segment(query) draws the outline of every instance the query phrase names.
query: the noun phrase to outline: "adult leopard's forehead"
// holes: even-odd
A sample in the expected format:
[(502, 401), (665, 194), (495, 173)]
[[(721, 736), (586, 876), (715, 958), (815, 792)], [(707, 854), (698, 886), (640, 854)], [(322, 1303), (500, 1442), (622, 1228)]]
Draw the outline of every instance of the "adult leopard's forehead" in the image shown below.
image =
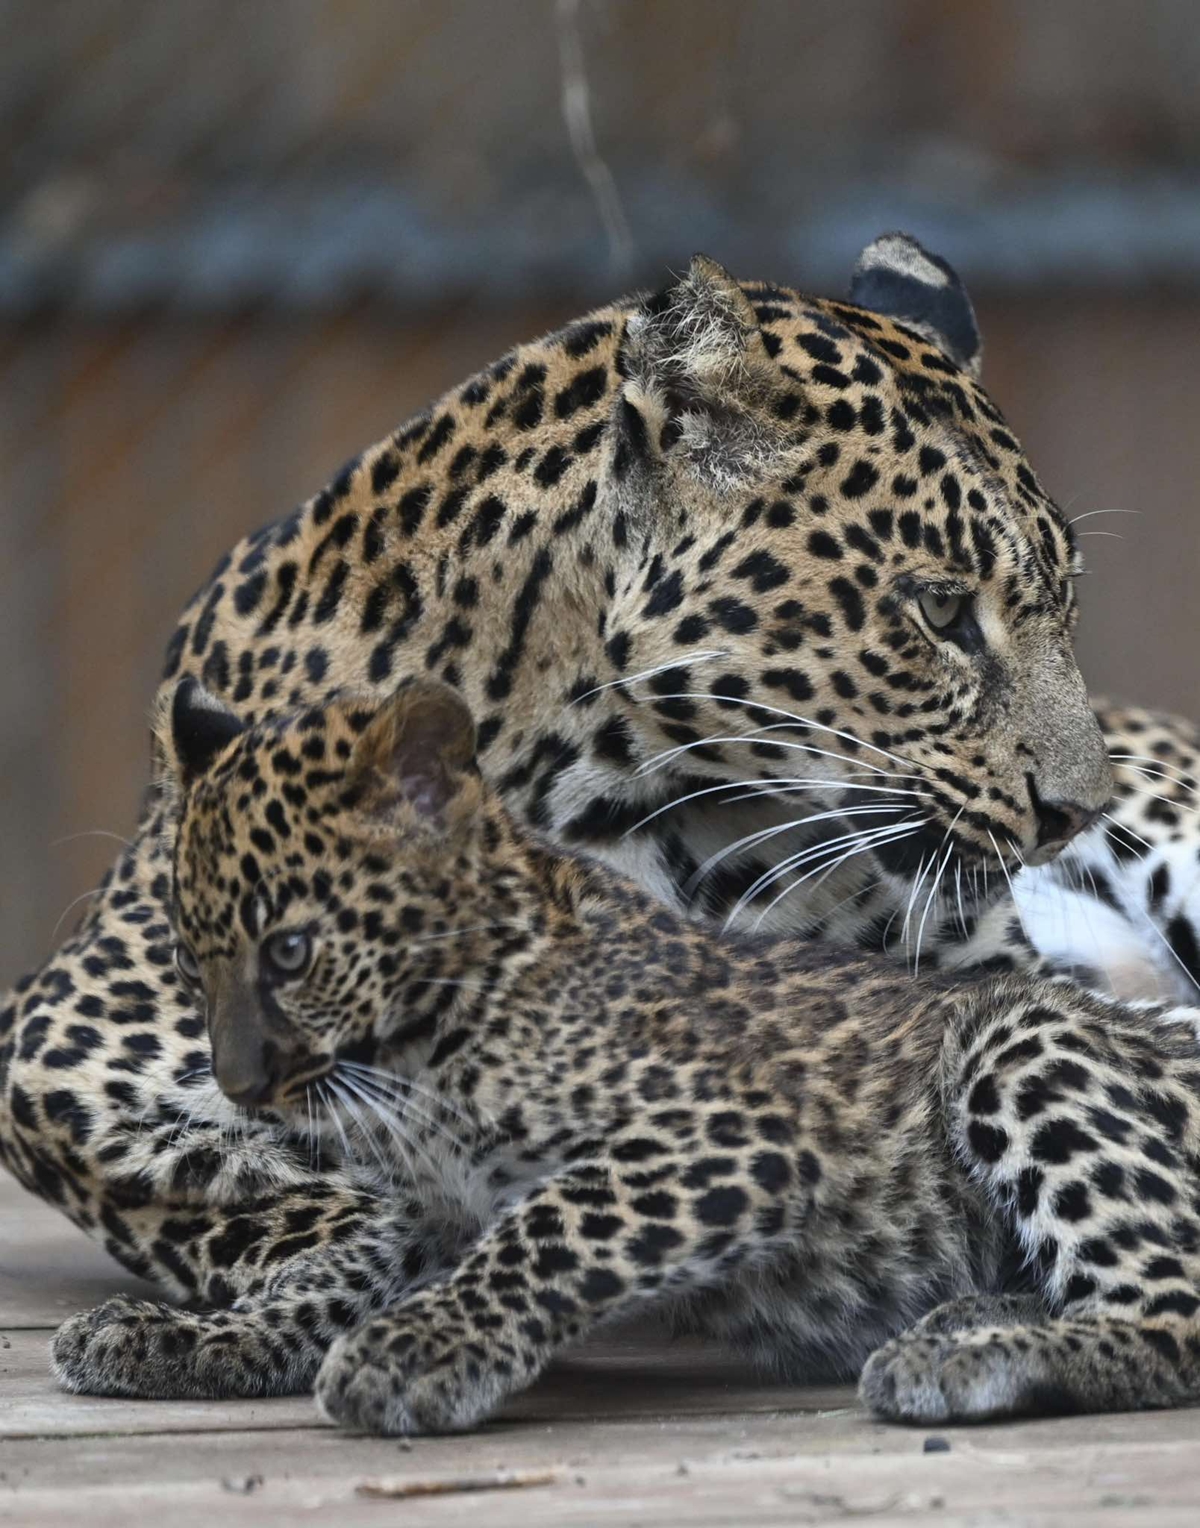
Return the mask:
[[(1044, 514), (1060, 532), (1065, 529), (1061, 516), (1038, 482), (1016, 437), (984, 388), (951, 363), (930, 341), (900, 322), (830, 299), (805, 297), (781, 287), (748, 287), (769, 350), (785, 374), (801, 385), (809, 431), (836, 444), (840, 439), (870, 457), (901, 456), (924, 452), (926, 473), (960, 474), (976, 483), (1020, 522), (1037, 524)], [(934, 513), (957, 507), (952, 486), (920, 507)], [(865, 498), (873, 483), (859, 487), (849, 498)], [(900, 498), (913, 497), (902, 482)]]
[[(811, 584), (836, 585), (834, 564), (866, 554), (870, 562), (908, 566), (930, 578), (957, 573), (1004, 581), (1004, 597), (1013, 622), (1037, 611), (1060, 613), (1074, 601), (1068, 580), (1079, 568), (1074, 538), (1060, 512), (1038, 482), (1015, 436), (984, 389), (952, 364), (928, 340), (903, 324), (846, 304), (802, 297), (781, 288), (750, 288), (768, 347), (786, 375), (793, 374), (804, 398), (816, 465), (790, 484), (803, 497), (804, 523), (810, 525), (803, 571)], [(870, 585), (871, 575), (859, 560), (859, 571)]]
[[(597, 512), (605, 429), (623, 376), (629, 308), (617, 304), (501, 358), (347, 467), (328, 488), (286, 520), (248, 539), (221, 568), (176, 633), (166, 676), (194, 668), (245, 715), (264, 716), (348, 680), (374, 690), (394, 682), (408, 635), (421, 630), (431, 604), (451, 600), (459, 607), (423, 660), (453, 681), (460, 651), (493, 607), (490, 590), (518, 577), (521, 604), (532, 604), (563, 571), (556, 540), (570, 534), (582, 554), (605, 559), (623, 534), (620, 515), (609, 530)], [(770, 407), (795, 413), (784, 422), (812, 447), (806, 472), (762, 485), (789, 495), (798, 516), (861, 522), (882, 500), (922, 520), (916, 551), (938, 561), (937, 540), (924, 534), (955, 511), (945, 496), (980, 494), (1033, 568), (1048, 559), (1052, 578), (1060, 578), (1069, 557), (1061, 523), (988, 395), (919, 334), (877, 314), (775, 285), (741, 283), (779, 370)], [(794, 530), (778, 532), (790, 573), (823, 568)], [(938, 452), (949, 465), (919, 483), (909, 465)], [(510, 682), (515, 659), (492, 676), (490, 691)], [(730, 564), (715, 575), (728, 584)]]

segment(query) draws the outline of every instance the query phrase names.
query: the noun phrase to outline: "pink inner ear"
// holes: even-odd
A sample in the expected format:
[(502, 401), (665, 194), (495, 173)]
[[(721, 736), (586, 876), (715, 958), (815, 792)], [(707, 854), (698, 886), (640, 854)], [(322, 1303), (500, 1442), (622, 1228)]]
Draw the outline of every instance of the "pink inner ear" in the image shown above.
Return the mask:
[(427, 773), (402, 773), (398, 779), (402, 793), (422, 815), (435, 816), (444, 804), (445, 793), (442, 781)]

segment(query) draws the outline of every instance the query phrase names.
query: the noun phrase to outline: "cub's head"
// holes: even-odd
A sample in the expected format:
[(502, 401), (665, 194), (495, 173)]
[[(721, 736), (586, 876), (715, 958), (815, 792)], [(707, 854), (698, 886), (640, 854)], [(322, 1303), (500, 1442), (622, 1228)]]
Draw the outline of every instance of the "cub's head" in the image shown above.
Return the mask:
[(180, 792), (173, 893), (179, 975), (206, 1003), (216, 1081), (234, 1103), (304, 1112), (315, 1082), (318, 1100), (353, 1105), (381, 1088), (369, 1067), (382, 1042), (402, 1056), (406, 1047), (435, 1048), (438, 1021), (521, 946), (537, 916), (510, 823), (474, 767), (474, 724), (463, 702), (449, 686), (416, 680), (383, 701), (343, 700), (248, 727), (191, 678), (180, 682), (158, 730)]
[(738, 282), (702, 256), (676, 285), (646, 302), (628, 319), (604, 485), (620, 555), (602, 635), (639, 733), (692, 774), (717, 779), (824, 779), (823, 809), (863, 801), (863, 788), (894, 787), (893, 815), (877, 817), (877, 856), (904, 875), (943, 853), (960, 864), (1048, 860), (1103, 809), (1113, 788), (1106, 753), (1073, 653), (1078, 560), (1071, 528), (1038, 483), (1012, 433), (977, 382), (981, 344), (969, 299), (952, 269), (905, 236), (891, 234), (868, 246), (857, 265), (848, 304), (815, 299), (772, 285)]

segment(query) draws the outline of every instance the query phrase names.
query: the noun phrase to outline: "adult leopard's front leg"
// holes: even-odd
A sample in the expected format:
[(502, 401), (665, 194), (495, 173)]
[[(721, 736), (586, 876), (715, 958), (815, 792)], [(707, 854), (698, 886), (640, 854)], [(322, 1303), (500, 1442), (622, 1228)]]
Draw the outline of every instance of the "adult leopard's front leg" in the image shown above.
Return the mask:
[(888, 1343), (868, 1360), (861, 1382), (862, 1399), (881, 1416), (922, 1423), (1069, 1412), (1140, 1409), (1200, 1402), (1200, 1124), (1196, 1117), (1200, 1062), (1194, 1027), (1054, 984), (1033, 990), (1000, 984), (981, 990), (964, 1013), (961, 1046), (950, 1056), (945, 1093), (950, 1135), (957, 1154), (1024, 1247), (1049, 1312), (1043, 1320), (1000, 1308), (980, 1312), (983, 1324), (930, 1323)]

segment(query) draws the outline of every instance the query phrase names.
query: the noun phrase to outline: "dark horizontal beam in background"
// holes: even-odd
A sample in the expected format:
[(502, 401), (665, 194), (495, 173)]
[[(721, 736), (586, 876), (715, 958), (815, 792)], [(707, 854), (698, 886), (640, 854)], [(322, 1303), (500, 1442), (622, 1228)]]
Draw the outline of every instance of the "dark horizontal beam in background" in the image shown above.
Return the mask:
[(1195, 0), (588, 0), (173, 0), (5, 0), (0, 77), (0, 317), (51, 309), (97, 315), (154, 309), (213, 315), (263, 306), (284, 312), (331, 311), (363, 296), (401, 312), (465, 295), (496, 310), (528, 300), (582, 305), (661, 278), (701, 247), (737, 270), (839, 292), (859, 247), (885, 228), (909, 228), (955, 262), (975, 288), (1200, 286), (1200, 33)]
[(571, 297), (583, 304), (605, 300), (621, 288), (657, 283), (701, 248), (739, 272), (795, 281), (812, 290), (841, 292), (858, 249), (884, 229), (908, 229), (952, 261), (974, 287), (999, 291), (1043, 286), (1200, 285), (1200, 176), (1164, 175), (1134, 179), (1036, 178), (972, 206), (898, 194), (883, 182), (804, 190), (804, 206), (785, 222), (778, 219), (779, 180), (759, 202), (746, 195), (735, 219), (696, 188), (648, 175), (621, 190), (633, 244), (629, 261), (615, 261), (588, 192), (533, 187), (513, 190), (503, 216), (491, 215), (482, 225), (431, 217), (416, 198), (392, 186), (346, 180), (294, 190), (245, 182), (199, 196), (177, 217), (61, 241), (28, 227), (0, 232), (0, 315), (17, 318), (48, 309), (94, 315), (163, 308), (180, 313), (226, 312), (261, 306), (286, 311), (328, 310), (367, 297), (401, 310), (468, 296), (475, 304), (504, 306), (522, 300)]

